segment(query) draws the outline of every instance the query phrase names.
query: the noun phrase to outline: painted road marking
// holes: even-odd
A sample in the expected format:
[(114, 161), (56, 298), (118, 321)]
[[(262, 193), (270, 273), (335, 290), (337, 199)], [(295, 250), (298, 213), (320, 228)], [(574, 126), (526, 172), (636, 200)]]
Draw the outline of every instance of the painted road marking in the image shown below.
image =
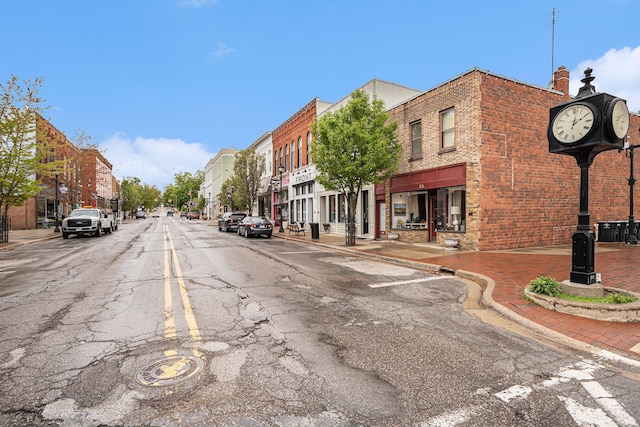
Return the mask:
[[(167, 225), (164, 225), (165, 245), (164, 255), (165, 311), (165, 336), (169, 338), (175, 337), (175, 318), (173, 312), (173, 307), (171, 289), (171, 279), (169, 257), (169, 248), (170, 248), (171, 261), (175, 270), (175, 275), (178, 283), (178, 287), (184, 311), (185, 319), (188, 326), (189, 334), (195, 345), (192, 351), (195, 357), (200, 357), (201, 353), (197, 350), (201, 343), (201, 336), (184, 281), (180, 265), (174, 245)], [(168, 356), (177, 354), (177, 350), (169, 350), (164, 354)], [(169, 247), (167, 248), (167, 241)]]
[(526, 399), (530, 395), (533, 390), (532, 388), (519, 385), (515, 385), (511, 387), (500, 392), (494, 395), (506, 403), (514, 399)]
[(165, 337), (169, 339), (176, 337), (175, 322), (175, 318), (173, 312), (172, 299), (170, 266), (169, 262), (168, 239), (167, 231), (165, 224), (164, 243), (164, 300), (165, 304), (164, 308), (165, 318)]
[(40, 258), (24, 258), (26, 259), (14, 260), (0, 260), (0, 274), (8, 274), (15, 273), (15, 270), (8, 270), (8, 268), (12, 268), (23, 264), (36, 262)]
[(616, 420), (620, 426), (631, 427), (638, 426), (635, 420), (629, 415), (621, 404), (616, 400), (613, 397), (602, 385), (595, 381), (586, 381), (582, 383), (583, 388), (599, 403), (602, 408)]
[(377, 288), (397, 286), (408, 284), (424, 282), (446, 279), (448, 277), (436, 276), (428, 277), (409, 280), (398, 281), (369, 284), (368, 286), (372, 288)]
[[(559, 369), (557, 373), (539, 384), (535, 384), (530, 387), (521, 385), (514, 385), (493, 395), (505, 403), (515, 399), (526, 399), (537, 390), (552, 388), (560, 384), (575, 381), (579, 382), (591, 397), (600, 407), (594, 408), (585, 406), (569, 397), (557, 396), (564, 404), (565, 408), (570, 416), (579, 427), (638, 427), (637, 421), (627, 412), (622, 404), (615, 399), (601, 384), (594, 380), (593, 373), (604, 367), (589, 360), (585, 360)], [(447, 412), (431, 418), (421, 423), (420, 427), (451, 426), (464, 425), (471, 417), (480, 415), (485, 408), (475, 405)]]
[(471, 420), (482, 412), (482, 408), (478, 406), (471, 406), (466, 408), (462, 408), (458, 410), (448, 412), (434, 417), (420, 424), (420, 427), (451, 427), (461, 425)]
[[(589, 360), (585, 360), (576, 364), (562, 368), (553, 376), (534, 388), (547, 388), (573, 380), (578, 381), (589, 394), (601, 407), (597, 409), (588, 408), (576, 402), (572, 399), (561, 396), (557, 397), (565, 403), (565, 407), (570, 415), (579, 426), (610, 426), (638, 427), (637, 422), (629, 415), (621, 404), (599, 383), (593, 377), (594, 372), (602, 368), (602, 366)], [(495, 395), (506, 402), (503, 393), (515, 387), (528, 388), (523, 386), (515, 386)], [(517, 394), (512, 398), (518, 398)]]
[(568, 397), (558, 396), (560, 400), (565, 403), (565, 407), (573, 419), (579, 427), (591, 427), (595, 426), (602, 427), (619, 427), (612, 419), (607, 416), (601, 408), (591, 408), (583, 406), (574, 400)]
[(305, 254), (312, 254), (326, 252), (328, 251), (318, 250), (309, 250), (307, 251), (293, 251), (283, 252), (279, 252), (280, 255), (286, 255)]

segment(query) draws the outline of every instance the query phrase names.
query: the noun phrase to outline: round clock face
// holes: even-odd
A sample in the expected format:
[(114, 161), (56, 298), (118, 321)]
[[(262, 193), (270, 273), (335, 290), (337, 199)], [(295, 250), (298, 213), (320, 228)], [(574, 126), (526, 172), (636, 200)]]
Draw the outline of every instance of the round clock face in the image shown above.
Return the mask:
[(609, 125), (613, 135), (619, 139), (623, 139), (627, 134), (629, 128), (630, 122), (629, 112), (625, 102), (619, 98), (611, 102), (611, 108), (609, 116)]
[(586, 105), (580, 104), (575, 104), (564, 108), (553, 118), (552, 129), (553, 135), (560, 143), (571, 144), (581, 140), (586, 137), (593, 127), (595, 122), (595, 118), (593, 110)]

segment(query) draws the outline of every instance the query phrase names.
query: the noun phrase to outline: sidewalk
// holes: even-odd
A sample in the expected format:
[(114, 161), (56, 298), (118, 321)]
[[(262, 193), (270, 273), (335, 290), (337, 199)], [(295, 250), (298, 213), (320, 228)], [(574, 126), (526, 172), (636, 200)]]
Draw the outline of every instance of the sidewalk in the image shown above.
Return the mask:
[[(326, 245), (342, 251), (351, 251), (365, 255), (402, 261), (432, 270), (463, 275), (470, 272), (478, 277), (485, 276), (487, 284), (482, 297), (488, 306), (511, 319), (549, 335), (554, 335), (569, 343), (581, 343), (616, 353), (640, 361), (640, 321), (632, 323), (618, 323), (594, 320), (548, 310), (526, 300), (523, 295), (524, 287), (532, 280), (539, 276), (550, 276), (560, 281), (568, 279), (571, 268), (571, 245), (484, 252), (449, 251), (432, 244), (409, 244), (398, 242), (357, 239), (355, 247), (345, 247), (345, 236), (321, 232), (317, 240), (312, 239), (310, 231), (301, 236), (289, 235), (286, 231), (282, 234), (275, 231), (274, 236), (313, 244)], [(597, 243), (595, 260), (597, 272), (601, 273), (604, 286), (617, 288), (640, 293), (640, 247), (629, 247), (619, 243)], [(52, 229), (45, 229), (10, 232), (9, 243), (0, 244), (0, 251), (7, 250), (42, 239), (59, 238), (61, 233), (55, 233)]]

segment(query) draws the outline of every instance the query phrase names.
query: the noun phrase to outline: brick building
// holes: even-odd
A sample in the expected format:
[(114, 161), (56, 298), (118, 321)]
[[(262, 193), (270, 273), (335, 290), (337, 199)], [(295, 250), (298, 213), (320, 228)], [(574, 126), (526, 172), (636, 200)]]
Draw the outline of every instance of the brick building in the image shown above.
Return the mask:
[[(446, 238), (457, 238), (462, 248), (474, 250), (487, 250), (571, 243), (571, 235), (576, 229), (579, 206), (580, 171), (573, 157), (549, 153), (547, 135), (550, 107), (569, 100), (569, 71), (561, 66), (554, 75), (554, 88), (545, 88), (521, 82), (475, 68), (390, 110), (391, 119), (398, 121), (398, 140), (403, 146), (403, 156), (398, 170), (385, 184), (376, 186), (376, 237), (384, 238), (393, 232), (402, 241), (443, 243)], [(614, 150), (598, 154), (590, 169), (589, 209), (592, 224), (602, 221), (625, 220), (629, 214), (629, 161), (623, 153)], [(638, 137), (633, 134), (640, 126), (640, 117), (632, 113), (629, 142)]]
[[(25, 229), (32, 229), (51, 226), (55, 219), (55, 203), (56, 199), (55, 192), (55, 176), (52, 172), (50, 176), (39, 173), (34, 177), (42, 182), (42, 190), (35, 196), (28, 199), (23, 205), (9, 207), (8, 214), (11, 228), (16, 230)], [(44, 164), (56, 162), (63, 162), (77, 151), (62, 132), (38, 114), (36, 118), (35, 135), (39, 161)], [(63, 202), (65, 195), (58, 194), (58, 212), (60, 216), (66, 215), (67, 211)], [(68, 169), (63, 169), (58, 175), (58, 182), (67, 182), (69, 177)]]
[(117, 183), (112, 175), (112, 164), (95, 148), (78, 148), (68, 140), (64, 134), (41, 116), (36, 115), (36, 133), (35, 131), (39, 162), (46, 164), (55, 162), (57, 166), (45, 174), (38, 174), (34, 177), (42, 182), (42, 190), (35, 196), (30, 198), (21, 206), (10, 207), (8, 213), (11, 229), (17, 230), (53, 227), (56, 210), (56, 176), (58, 185), (57, 209), (60, 220), (76, 206), (88, 205), (106, 208), (110, 207), (109, 200), (117, 194)]
[(90, 148), (80, 149), (85, 166), (82, 171), (81, 176), (81, 189), (82, 199), (80, 204), (83, 206), (90, 206), (104, 208), (110, 208), (109, 201), (115, 193), (112, 187), (113, 178), (112, 175), (112, 164), (96, 149)]
[[(345, 234), (347, 229), (346, 223), (347, 217), (347, 201), (345, 195), (338, 191), (330, 191), (317, 184), (316, 189), (318, 215), (316, 221), (322, 224), (324, 229), (334, 234)], [(366, 93), (370, 100), (376, 98), (383, 102), (387, 109), (405, 102), (418, 96), (422, 91), (397, 84), (378, 79), (372, 79), (358, 89)], [(367, 238), (372, 238), (376, 229), (376, 217), (374, 212), (375, 194), (373, 184), (366, 184), (360, 190), (354, 214), (355, 218), (355, 233), (358, 237)], [(351, 99), (351, 93), (319, 114), (333, 113), (348, 103)]]
[[(272, 199), (271, 205), (273, 210), (272, 216), (277, 222), (281, 218), (286, 221), (312, 222), (316, 211), (313, 202), (315, 198), (315, 169), (312, 165), (311, 152), (311, 138), (310, 127), (316, 116), (332, 105), (315, 98), (275, 129), (272, 133), (273, 154), (271, 170), (274, 181), (278, 181), (278, 185), (273, 186)], [(282, 178), (282, 188), (279, 188), (280, 178)]]

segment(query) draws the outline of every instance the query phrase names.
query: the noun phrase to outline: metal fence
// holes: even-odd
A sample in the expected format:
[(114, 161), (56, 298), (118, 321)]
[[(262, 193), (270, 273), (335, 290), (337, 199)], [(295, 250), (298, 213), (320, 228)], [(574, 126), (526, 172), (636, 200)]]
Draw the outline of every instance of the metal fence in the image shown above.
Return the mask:
[(9, 239), (10, 219), (6, 216), (0, 216), (0, 243), (6, 243), (10, 240)]

